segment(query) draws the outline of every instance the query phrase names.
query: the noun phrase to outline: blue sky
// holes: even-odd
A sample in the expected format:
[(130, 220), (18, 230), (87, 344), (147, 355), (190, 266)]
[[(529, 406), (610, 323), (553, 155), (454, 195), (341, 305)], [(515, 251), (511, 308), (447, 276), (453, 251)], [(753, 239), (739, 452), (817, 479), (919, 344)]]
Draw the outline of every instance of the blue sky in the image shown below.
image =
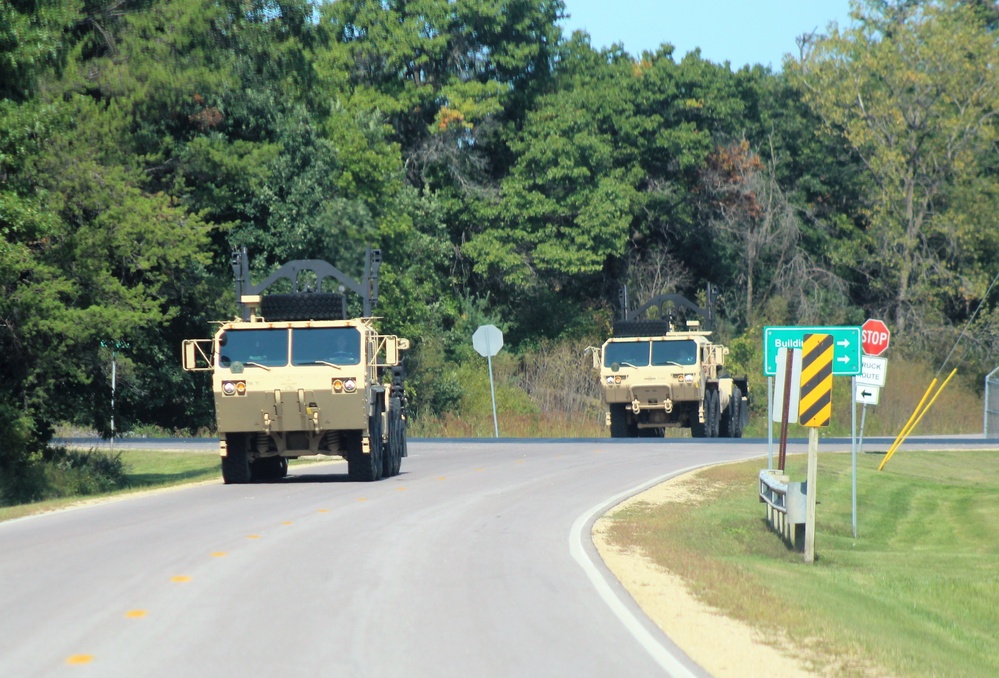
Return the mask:
[(677, 61), (686, 53), (700, 46), (702, 57), (716, 63), (728, 61), (735, 70), (746, 64), (767, 64), (779, 71), (784, 53), (797, 54), (796, 36), (816, 30), (823, 32), (832, 20), (845, 27), (849, 22), (849, 0), (564, 0), (570, 18), (561, 25), (566, 36), (576, 29), (585, 30), (591, 37), (591, 45), (597, 49), (621, 42), (632, 56), (639, 56), (643, 50), (654, 50), (665, 41), (675, 46), (674, 57)]

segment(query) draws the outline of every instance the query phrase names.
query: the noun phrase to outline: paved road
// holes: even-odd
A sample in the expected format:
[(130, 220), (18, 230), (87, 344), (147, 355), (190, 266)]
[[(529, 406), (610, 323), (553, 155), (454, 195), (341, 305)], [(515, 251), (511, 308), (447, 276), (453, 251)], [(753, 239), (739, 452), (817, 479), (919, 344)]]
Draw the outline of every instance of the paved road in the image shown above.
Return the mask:
[(704, 463), (766, 455), (766, 441), (413, 441), (399, 477), (371, 484), (347, 483), (344, 464), (300, 466), (283, 482), (241, 486), (209, 484), (134, 497), (0, 524), (0, 676), (294, 676), (517, 677), (704, 675), (639, 610), (602, 565), (588, 537), (593, 520), (607, 508), (645, 486)]

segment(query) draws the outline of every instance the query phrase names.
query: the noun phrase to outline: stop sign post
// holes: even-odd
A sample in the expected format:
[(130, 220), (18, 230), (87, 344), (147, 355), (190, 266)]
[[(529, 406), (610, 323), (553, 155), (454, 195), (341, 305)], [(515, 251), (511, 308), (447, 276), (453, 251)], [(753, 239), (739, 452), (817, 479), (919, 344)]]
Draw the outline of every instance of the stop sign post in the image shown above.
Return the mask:
[(867, 319), (861, 328), (861, 334), (862, 348), (865, 354), (876, 356), (881, 355), (888, 347), (890, 339), (890, 332), (883, 321), (875, 319)]
[(480, 355), (487, 358), (489, 370), (490, 385), (494, 423), (494, 436), (498, 438), (498, 423), (491, 361), (491, 357), (499, 352), (503, 345), (503, 336), (501, 331), (493, 325), (482, 325), (472, 334), (473, 346)]

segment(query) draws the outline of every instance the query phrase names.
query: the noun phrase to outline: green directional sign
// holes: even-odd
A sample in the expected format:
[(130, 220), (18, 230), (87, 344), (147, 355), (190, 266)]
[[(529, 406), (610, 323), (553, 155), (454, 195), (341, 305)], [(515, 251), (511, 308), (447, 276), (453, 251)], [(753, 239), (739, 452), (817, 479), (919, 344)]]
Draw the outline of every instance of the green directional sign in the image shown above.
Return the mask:
[(764, 375), (775, 376), (777, 372), (777, 355), (780, 348), (803, 348), (805, 334), (827, 334), (833, 336), (833, 376), (850, 376), (862, 374), (862, 363), (861, 328), (857, 326), (819, 326), (817, 327), (765, 327), (763, 338), (764, 360)]

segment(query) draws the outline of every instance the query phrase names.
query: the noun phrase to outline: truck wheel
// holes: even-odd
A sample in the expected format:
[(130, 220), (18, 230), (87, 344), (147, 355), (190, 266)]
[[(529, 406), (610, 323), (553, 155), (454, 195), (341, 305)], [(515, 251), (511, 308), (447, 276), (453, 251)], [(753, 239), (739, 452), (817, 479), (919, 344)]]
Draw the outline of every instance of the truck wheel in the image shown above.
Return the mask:
[(248, 453), (249, 449), (249, 439), (247, 435), (235, 433), (226, 433), (227, 456), (221, 458), (221, 467), (224, 484), (244, 484), (251, 482), (251, 472)]
[[(706, 423), (702, 423), (698, 421), (699, 416), (698, 407), (696, 403), (690, 407), (689, 413), (691, 433), (691, 437), (696, 438), (702, 438), (707, 437), (707, 428)], [(707, 399), (705, 399), (705, 409), (707, 406)], [(705, 417), (707, 417), (707, 410), (705, 410)]]
[(741, 416), (742, 395), (739, 387), (733, 386), (731, 395), (728, 406), (726, 408), (720, 424), (720, 436), (725, 437), (737, 438), (741, 437)]
[(399, 474), (401, 467), (401, 462), (405, 437), (405, 431), (400, 399), (393, 396), (390, 400), (388, 422), (388, 445), (383, 458), (383, 477), (393, 477)]
[(305, 293), (279, 294), (268, 294), (261, 296), (260, 307), (260, 313), (267, 321), (328, 320), (345, 318), (345, 299), (343, 294), (317, 292)]
[(711, 389), (706, 392), (705, 399), (705, 424), (707, 431), (707, 437), (716, 439), (719, 435), (720, 404), (718, 390)]
[(384, 448), (382, 441), (382, 406), (380, 400), (376, 400), (375, 410), (369, 420), (369, 446), (370, 452), (367, 456), (363, 454), (360, 438), (350, 451), (348, 459), (348, 473), (351, 479), (364, 482), (378, 481), (382, 477), (383, 463), (382, 459)]
[(669, 321), (660, 319), (644, 319), (640, 320), (617, 321), (613, 325), (613, 336), (620, 337), (660, 336), (668, 333), (670, 328)]
[(610, 411), (610, 434), (612, 438), (622, 438), (629, 437), (629, 428), (627, 419), (626, 404), (622, 403), (613, 403), (609, 405)]

